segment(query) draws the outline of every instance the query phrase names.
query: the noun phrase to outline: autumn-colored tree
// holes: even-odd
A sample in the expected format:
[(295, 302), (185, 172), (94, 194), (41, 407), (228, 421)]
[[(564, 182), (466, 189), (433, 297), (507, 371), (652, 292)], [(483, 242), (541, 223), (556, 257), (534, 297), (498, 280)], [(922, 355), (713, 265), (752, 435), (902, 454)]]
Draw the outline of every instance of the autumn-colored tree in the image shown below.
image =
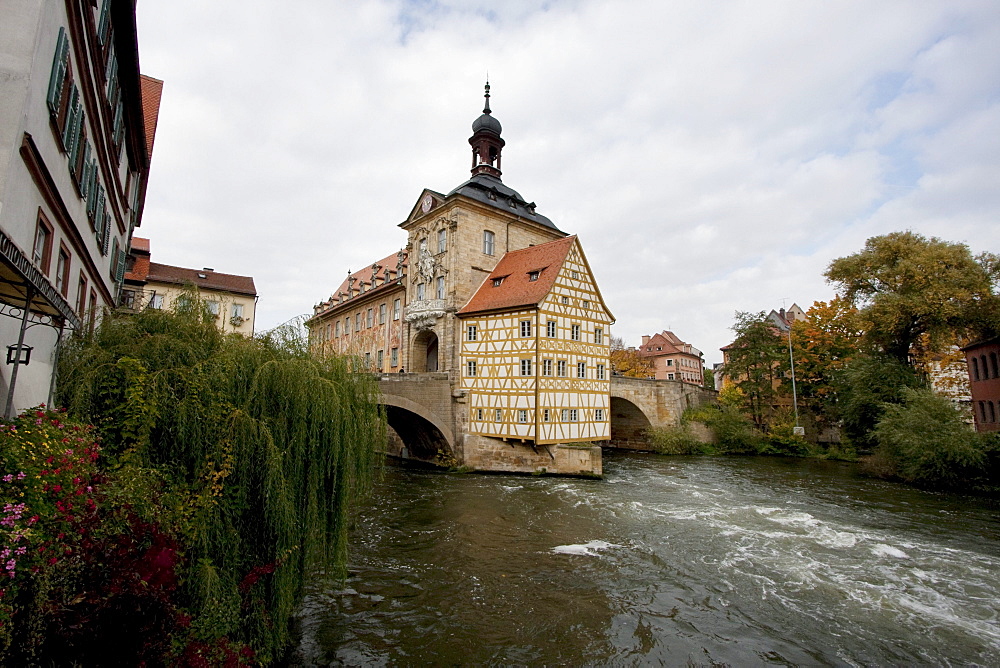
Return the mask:
[(626, 348), (621, 337), (611, 336), (610, 341), (610, 362), (613, 373), (623, 376), (645, 378), (653, 376), (654, 372), (652, 362), (647, 358), (643, 357), (633, 348)]
[(781, 380), (789, 366), (789, 359), (786, 339), (764, 312), (755, 313), (737, 312), (735, 324), (731, 328), (736, 334), (736, 340), (726, 348), (725, 374), (741, 392), (744, 399), (744, 408), (756, 425), (763, 427), (767, 425), (781, 391)]
[(819, 421), (828, 421), (835, 416), (837, 395), (834, 383), (836, 376), (860, 350), (862, 339), (858, 311), (845, 299), (836, 297), (829, 302), (817, 301), (806, 313), (804, 319), (793, 322), (791, 334), (795, 366), (796, 388), (799, 406), (808, 409)]
[(949, 242), (907, 231), (869, 238), (861, 252), (832, 261), (826, 272), (825, 277), (837, 287), (843, 298), (858, 307), (866, 339), (874, 347), (904, 364), (910, 364), (915, 345), (922, 335), (927, 335), (930, 350), (939, 350), (950, 341), (955, 333), (974, 327), (984, 328), (996, 324), (1000, 299), (995, 293), (1000, 277), (1000, 257), (992, 253), (973, 254), (965, 244)]

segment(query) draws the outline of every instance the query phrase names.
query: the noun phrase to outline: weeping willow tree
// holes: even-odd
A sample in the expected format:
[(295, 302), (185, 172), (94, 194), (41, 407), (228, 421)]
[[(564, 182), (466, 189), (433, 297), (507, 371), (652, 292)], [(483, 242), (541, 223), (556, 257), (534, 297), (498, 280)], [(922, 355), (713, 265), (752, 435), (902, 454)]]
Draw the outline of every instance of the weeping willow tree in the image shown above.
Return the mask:
[(263, 663), (276, 659), (289, 643), (289, 621), (302, 596), (306, 576), (342, 574), (345, 562), (348, 510), (369, 482), (377, 450), (385, 443), (385, 421), (374, 378), (352, 371), (350, 359), (312, 357), (299, 337), (280, 331), (253, 338), (221, 334), (201, 302), (191, 298), (175, 313), (149, 309), (136, 315), (107, 317), (94, 333), (78, 337), (66, 345), (60, 360), (60, 402), (74, 415), (92, 422), (100, 431), (119, 494), (146, 519), (170, 526), (182, 545), (181, 597), (191, 620), (190, 632), (206, 641), (223, 637), (248, 644)]

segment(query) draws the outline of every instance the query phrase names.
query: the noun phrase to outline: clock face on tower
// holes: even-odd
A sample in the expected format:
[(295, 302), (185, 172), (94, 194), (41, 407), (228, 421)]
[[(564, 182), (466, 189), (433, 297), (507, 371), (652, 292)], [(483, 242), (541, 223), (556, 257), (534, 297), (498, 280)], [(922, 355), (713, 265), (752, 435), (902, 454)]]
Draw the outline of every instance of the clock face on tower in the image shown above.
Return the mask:
[(424, 213), (426, 213), (432, 208), (433, 204), (433, 199), (430, 194), (426, 194), (423, 198), (421, 202), (421, 208)]

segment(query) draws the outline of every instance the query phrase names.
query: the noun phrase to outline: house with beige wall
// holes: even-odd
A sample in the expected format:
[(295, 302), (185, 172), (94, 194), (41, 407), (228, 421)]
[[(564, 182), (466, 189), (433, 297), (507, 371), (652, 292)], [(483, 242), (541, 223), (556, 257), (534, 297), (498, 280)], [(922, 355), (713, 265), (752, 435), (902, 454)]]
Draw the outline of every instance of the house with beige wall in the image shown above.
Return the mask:
[(218, 328), (225, 333), (235, 333), (252, 336), (254, 332), (255, 309), (258, 297), (252, 277), (228, 274), (216, 271), (212, 268), (192, 269), (151, 262), (150, 243), (148, 239), (135, 237), (129, 254), (119, 306), (123, 311), (137, 311), (145, 308), (164, 309), (174, 308), (195, 289), (199, 298), (205, 301), (207, 308), (215, 316)]

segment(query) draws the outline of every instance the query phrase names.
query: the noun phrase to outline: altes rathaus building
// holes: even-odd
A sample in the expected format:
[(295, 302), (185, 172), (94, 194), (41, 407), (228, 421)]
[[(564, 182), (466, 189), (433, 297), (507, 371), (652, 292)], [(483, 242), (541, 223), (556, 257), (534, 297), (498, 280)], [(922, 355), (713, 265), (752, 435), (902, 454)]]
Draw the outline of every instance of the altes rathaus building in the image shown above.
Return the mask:
[[(447, 393), (430, 405), (454, 428), (447, 457), (470, 468), (600, 473), (600, 442), (610, 439), (610, 395), (609, 328), (614, 320), (602, 296), (578, 238), (565, 233), (501, 179), (501, 159), (505, 144), (500, 123), (491, 113), (487, 83), (484, 110), (471, 126), (472, 177), (446, 194), (425, 188), (400, 226), (407, 234), (404, 247), (349, 275), (315, 310), (307, 324), (314, 351), (358, 356), (372, 372), (383, 374), (383, 385), (434, 379), (447, 385)], [(409, 454), (404, 433), (394, 447), (405, 456)], [(400, 433), (406, 425), (390, 413), (390, 424)]]

